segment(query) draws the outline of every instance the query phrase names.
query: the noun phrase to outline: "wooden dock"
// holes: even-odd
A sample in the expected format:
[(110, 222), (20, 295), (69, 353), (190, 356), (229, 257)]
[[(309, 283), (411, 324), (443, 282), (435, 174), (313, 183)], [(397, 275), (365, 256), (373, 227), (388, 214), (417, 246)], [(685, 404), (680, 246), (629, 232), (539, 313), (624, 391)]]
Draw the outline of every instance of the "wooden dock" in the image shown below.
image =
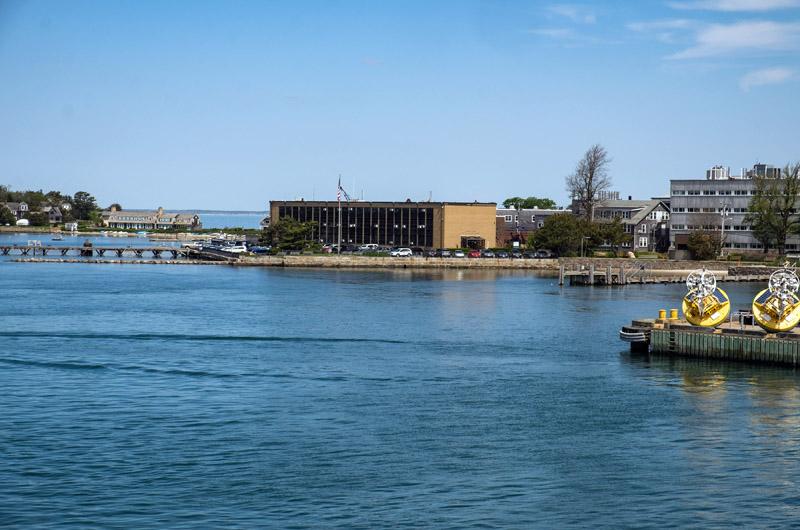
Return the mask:
[(630, 342), (632, 351), (648, 351), (652, 353), (707, 359), (743, 362), (775, 364), (796, 367), (800, 366), (800, 332), (794, 330), (784, 333), (769, 333), (757, 326), (735, 322), (726, 323), (717, 328), (706, 328), (692, 325), (683, 320), (646, 320), (636, 320), (630, 325), (622, 329), (630, 336), (632, 330), (642, 331), (646, 342)]
[(39, 256), (58, 255), (62, 256), (75, 255), (86, 257), (103, 257), (107, 254), (120, 258), (126, 255), (137, 258), (143, 258), (148, 255), (158, 260), (163, 255), (173, 258), (190, 257), (191, 250), (187, 248), (168, 246), (112, 247), (78, 246), (50, 246), (28, 245), (0, 245), (0, 255)]
[[(568, 266), (563, 263), (559, 264), (559, 285), (607, 286), (637, 284), (672, 283), (684, 283), (692, 270), (658, 268), (659, 263), (655, 262), (650, 266), (633, 264), (629, 265), (597, 267), (593, 264)], [(764, 267), (750, 268), (737, 267), (731, 266), (726, 269), (712, 271), (720, 281), (768, 281), (773, 268)]]

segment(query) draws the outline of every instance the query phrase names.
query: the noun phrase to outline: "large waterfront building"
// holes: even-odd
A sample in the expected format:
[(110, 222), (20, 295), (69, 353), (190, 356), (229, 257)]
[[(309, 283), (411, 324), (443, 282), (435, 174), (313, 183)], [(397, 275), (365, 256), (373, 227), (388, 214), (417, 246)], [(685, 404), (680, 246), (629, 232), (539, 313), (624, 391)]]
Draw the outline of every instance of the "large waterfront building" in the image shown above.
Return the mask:
[[(754, 176), (763, 176), (774, 179), (780, 176), (780, 169), (766, 164), (757, 164), (750, 170), (743, 169), (740, 175), (726, 178), (715, 178), (719, 175), (713, 168), (706, 173), (706, 179), (674, 179), (670, 181), (671, 220), (670, 235), (671, 247), (676, 251), (675, 256), (680, 258), (687, 249), (688, 238), (691, 232), (700, 230), (723, 231), (724, 220), (724, 235), (723, 248), (741, 251), (758, 251), (763, 249), (745, 220), (752, 196), (756, 194)], [(794, 236), (787, 241), (787, 250), (797, 250), (800, 246), (800, 238)]]
[[(361, 245), (370, 243), (387, 246), (437, 248), (488, 248), (496, 246), (496, 203), (414, 202), (408, 201), (402, 202), (341, 201), (341, 244)], [(337, 243), (339, 230), (339, 204), (335, 201), (270, 201), (270, 219), (273, 224), (286, 216), (301, 222), (311, 221), (316, 222), (312, 237), (322, 243)]]
[(160, 206), (157, 210), (124, 210), (113, 207), (102, 212), (102, 218), (103, 226), (111, 228), (145, 230), (178, 229), (198, 229), (202, 228), (201, 220), (198, 214), (174, 213), (165, 212)]

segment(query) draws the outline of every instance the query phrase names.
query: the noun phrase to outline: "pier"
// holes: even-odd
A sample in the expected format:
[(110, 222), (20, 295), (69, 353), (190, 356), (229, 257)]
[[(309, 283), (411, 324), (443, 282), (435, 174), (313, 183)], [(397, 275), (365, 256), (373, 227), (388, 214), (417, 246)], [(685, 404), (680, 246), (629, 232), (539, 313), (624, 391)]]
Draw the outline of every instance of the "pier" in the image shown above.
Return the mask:
[(621, 339), (630, 343), (631, 352), (646, 352), (704, 359), (775, 364), (796, 367), (800, 366), (800, 331), (792, 331), (781, 333), (769, 333), (760, 327), (750, 323), (751, 319), (746, 312), (741, 312), (734, 319), (715, 328), (694, 326), (681, 319), (648, 319), (636, 320), (629, 326), (624, 326), (620, 332)]
[(563, 258), (558, 261), (559, 285), (582, 286), (613, 286), (635, 284), (674, 283), (684, 283), (693, 270), (703, 267), (712, 272), (721, 281), (767, 281), (777, 267), (754, 264), (742, 264), (734, 262), (695, 262), (655, 260), (591, 259), (573, 258)]
[(107, 255), (121, 258), (125, 256), (143, 258), (149, 255), (157, 260), (164, 256), (174, 258), (189, 257), (191, 250), (186, 248), (168, 246), (116, 247), (72, 246), (9, 245), (1, 245), (0, 250), (0, 255), (39, 256), (58, 255), (62, 256), (77, 255), (83, 257), (103, 257)]

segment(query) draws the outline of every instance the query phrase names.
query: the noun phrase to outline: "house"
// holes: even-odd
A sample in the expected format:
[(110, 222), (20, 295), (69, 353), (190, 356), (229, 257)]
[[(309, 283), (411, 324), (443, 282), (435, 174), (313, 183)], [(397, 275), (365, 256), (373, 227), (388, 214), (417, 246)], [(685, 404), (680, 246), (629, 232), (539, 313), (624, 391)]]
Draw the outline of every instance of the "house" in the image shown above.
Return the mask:
[(12, 212), (15, 216), (17, 220), (23, 219), (27, 216), (29, 212), (29, 208), (27, 204), (23, 202), (7, 202), (2, 204)]
[(63, 220), (63, 216), (61, 211), (59, 207), (51, 206), (46, 206), (41, 209), (41, 212), (48, 215), (48, 219), (50, 224), (60, 224)]
[(518, 241), (523, 246), (528, 238), (532, 236), (535, 231), (543, 226), (546, 219), (552, 215), (563, 214), (571, 214), (571, 210), (557, 209), (542, 209), (536, 208), (528, 209), (502, 208), (497, 208), (496, 213), (496, 238), (498, 246), (508, 246)]
[(628, 200), (610, 199), (598, 202), (594, 210), (595, 222), (610, 222), (617, 218), (622, 222), (626, 232), (632, 236), (632, 241), (622, 245), (623, 249), (634, 251), (652, 251), (665, 252), (669, 247), (669, 229), (670, 207), (668, 203), (661, 199), (655, 198), (647, 200), (632, 200), (629, 196)]
[(123, 229), (150, 230), (177, 229), (197, 229), (202, 228), (200, 216), (196, 214), (178, 213), (167, 213), (160, 207), (156, 210), (123, 210), (113, 207), (102, 212), (102, 222), (105, 227)]

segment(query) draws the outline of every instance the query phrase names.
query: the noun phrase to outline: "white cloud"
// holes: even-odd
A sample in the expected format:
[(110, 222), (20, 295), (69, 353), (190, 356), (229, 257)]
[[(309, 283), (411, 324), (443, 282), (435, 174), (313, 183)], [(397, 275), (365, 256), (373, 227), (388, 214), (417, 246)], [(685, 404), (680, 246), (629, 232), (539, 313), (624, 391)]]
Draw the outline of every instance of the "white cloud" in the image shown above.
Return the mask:
[(753, 87), (782, 83), (790, 79), (794, 76), (794, 72), (790, 69), (781, 67), (769, 68), (752, 71), (743, 76), (740, 80), (740, 86), (743, 91), (747, 92)]
[(556, 4), (548, 7), (548, 11), (553, 14), (570, 19), (571, 21), (576, 23), (593, 24), (596, 22), (596, 17), (593, 12), (584, 7), (568, 4)]
[(754, 53), (772, 51), (791, 51), (800, 48), (800, 23), (783, 23), (768, 21), (749, 21), (730, 24), (715, 24), (704, 27), (697, 32), (695, 45), (669, 57), (671, 59), (690, 59), (729, 55), (740, 53)]
[(693, 1), (669, 2), (670, 7), (677, 9), (694, 10), (706, 10), (731, 12), (754, 11), (765, 11), (794, 8), (800, 7), (800, 0), (695, 0)]
[(530, 33), (537, 35), (551, 38), (556, 39), (573, 39), (577, 37), (577, 34), (572, 29), (564, 28), (541, 28), (530, 30)]
[(659, 40), (666, 43), (672, 43), (677, 40), (676, 34), (687, 31), (694, 28), (699, 24), (695, 21), (686, 19), (670, 19), (666, 20), (639, 22), (635, 22), (627, 24), (627, 28), (632, 31), (649, 34), (654, 36)]

